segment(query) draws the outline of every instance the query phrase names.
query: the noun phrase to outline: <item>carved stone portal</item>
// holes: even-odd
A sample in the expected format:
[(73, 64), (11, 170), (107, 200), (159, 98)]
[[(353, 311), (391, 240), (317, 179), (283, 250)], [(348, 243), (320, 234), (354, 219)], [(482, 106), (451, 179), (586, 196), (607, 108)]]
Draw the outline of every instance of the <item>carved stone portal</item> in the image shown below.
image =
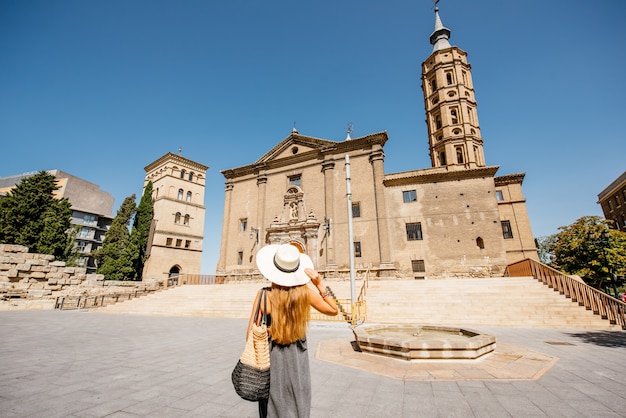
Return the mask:
[(318, 266), (318, 232), (320, 227), (320, 223), (312, 211), (306, 216), (306, 208), (304, 200), (304, 192), (297, 186), (291, 186), (284, 195), (283, 208), (280, 216), (276, 216), (267, 230), (267, 242), (270, 244), (276, 244), (291, 243), (297, 246), (301, 251), (310, 256), (313, 261), (314, 265)]

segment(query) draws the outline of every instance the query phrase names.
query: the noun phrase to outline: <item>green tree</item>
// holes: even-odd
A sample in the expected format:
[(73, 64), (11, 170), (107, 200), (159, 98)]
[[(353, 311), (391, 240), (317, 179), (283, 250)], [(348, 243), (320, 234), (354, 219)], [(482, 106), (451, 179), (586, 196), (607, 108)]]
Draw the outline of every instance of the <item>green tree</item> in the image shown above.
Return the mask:
[(150, 180), (145, 188), (135, 215), (133, 227), (131, 233), (131, 241), (135, 247), (134, 249), (137, 253), (137, 257), (134, 261), (135, 277), (138, 281), (142, 278), (143, 268), (148, 255), (147, 248), (151, 227), (154, 216), (154, 208), (152, 196), (153, 190), (153, 185)]
[(539, 261), (547, 265), (551, 264), (554, 258), (554, 248), (556, 241), (556, 234), (546, 236), (542, 236), (535, 239), (536, 245), (538, 252)]
[(613, 221), (608, 221), (598, 216), (586, 216), (579, 219), (569, 226), (559, 228), (560, 232), (556, 234), (556, 241), (554, 247), (554, 260), (552, 266), (568, 274), (576, 274), (582, 277), (585, 282), (598, 289), (605, 289), (610, 286), (615, 289), (619, 285), (616, 280), (616, 275), (623, 275), (626, 269), (626, 234), (620, 231), (611, 228)]
[(76, 237), (81, 227), (78, 225), (74, 225), (68, 232), (69, 239), (65, 249), (65, 252), (69, 255), (65, 261), (67, 266), (79, 267), (82, 266), (78, 264), (78, 260), (81, 255), (76, 244)]
[(94, 255), (97, 262), (97, 273), (102, 274), (109, 280), (135, 280), (135, 271), (133, 263), (137, 257), (137, 253), (130, 241), (130, 236), (129, 227), (136, 208), (135, 201), (136, 197), (134, 194), (125, 199), (112, 222), (112, 223), (104, 238), (102, 247), (96, 251)]
[(54, 176), (44, 171), (42, 171), (32, 176), (25, 178), (10, 191), (0, 201), (0, 243), (16, 244), (28, 247), (30, 252), (54, 255), (57, 259), (65, 261), (70, 255), (74, 237), (67, 233), (71, 226), (71, 205), (66, 198), (56, 199), (54, 193), (59, 187)]

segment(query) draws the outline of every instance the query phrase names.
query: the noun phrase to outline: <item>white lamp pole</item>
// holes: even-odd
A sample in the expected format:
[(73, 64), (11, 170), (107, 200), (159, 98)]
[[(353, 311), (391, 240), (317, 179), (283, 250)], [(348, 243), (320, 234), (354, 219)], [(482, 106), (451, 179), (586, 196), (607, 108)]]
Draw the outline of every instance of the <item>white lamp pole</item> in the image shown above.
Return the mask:
[[(347, 212), (348, 212), (348, 230), (349, 240), (348, 244), (349, 248), (350, 266), (350, 276), (351, 294), (352, 316), (354, 317), (355, 311), (356, 294), (355, 283), (354, 254), (353, 233), (352, 222), (353, 218), (352, 211), (351, 190), (350, 177), (350, 162), (349, 155), (346, 153), (345, 160), (346, 182)], [(350, 139), (349, 132), (347, 139)]]

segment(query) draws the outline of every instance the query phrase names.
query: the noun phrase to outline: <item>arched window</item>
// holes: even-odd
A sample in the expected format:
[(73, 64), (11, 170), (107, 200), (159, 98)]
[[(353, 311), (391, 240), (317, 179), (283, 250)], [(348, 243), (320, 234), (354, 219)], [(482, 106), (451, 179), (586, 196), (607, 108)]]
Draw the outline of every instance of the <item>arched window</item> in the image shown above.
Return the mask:
[(186, 171), (185, 170), (181, 170), (180, 174), (180, 178), (183, 179), (185, 178)]
[(189, 202), (191, 201), (192, 192), (190, 191), (188, 191), (186, 195), (186, 201)]
[(180, 211), (179, 213), (178, 211), (175, 215), (175, 223), (180, 223), (181, 215)]
[(190, 217), (189, 213), (188, 215), (187, 213), (184, 217), (184, 225), (189, 225)]
[(476, 240), (476, 244), (480, 249), (484, 249), (484, 241), (481, 237), (477, 237)]
[(435, 125), (437, 130), (442, 128), (442, 121), (440, 115), (436, 115), (435, 118)]
[(178, 200), (182, 200), (183, 198), (183, 189), (179, 189), (178, 192)]
[(458, 119), (457, 110), (455, 109), (451, 109), (450, 114), (451, 112), (451, 122), (452, 124), (456, 124), (458, 123)]
[(188, 181), (193, 181), (193, 172), (190, 172), (189, 175), (188, 179), (190, 180)]
[(457, 147), (456, 150), (457, 162), (460, 164), (464, 164), (463, 151), (462, 147)]
[(440, 164), (443, 166), (446, 166), (447, 164), (445, 151), (439, 153)]

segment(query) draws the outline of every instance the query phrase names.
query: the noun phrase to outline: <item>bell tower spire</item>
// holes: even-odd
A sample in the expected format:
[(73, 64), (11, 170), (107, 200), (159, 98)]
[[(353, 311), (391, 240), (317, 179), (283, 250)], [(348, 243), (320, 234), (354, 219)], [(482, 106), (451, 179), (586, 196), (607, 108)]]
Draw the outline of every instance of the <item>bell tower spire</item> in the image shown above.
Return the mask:
[(422, 64), (422, 88), (424, 96), (431, 162), (433, 167), (445, 167), (449, 170), (468, 169), (485, 166), (483, 146), (478, 120), (470, 65), (467, 61), (467, 53), (449, 43), (451, 31), (444, 26), (439, 15), (439, 9), (435, 6), (435, 30), (430, 36), (430, 42), (433, 46), (433, 52)]

